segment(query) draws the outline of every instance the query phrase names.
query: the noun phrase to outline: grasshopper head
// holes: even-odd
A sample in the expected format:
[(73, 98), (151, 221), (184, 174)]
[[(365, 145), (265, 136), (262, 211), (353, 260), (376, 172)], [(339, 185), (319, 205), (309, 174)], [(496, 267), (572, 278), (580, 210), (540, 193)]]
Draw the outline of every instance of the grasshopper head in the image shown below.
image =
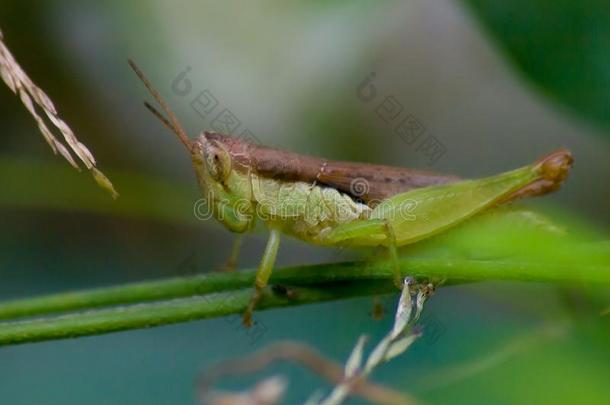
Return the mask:
[(191, 156), (198, 182), (217, 220), (234, 232), (242, 232), (250, 228), (253, 222), (253, 212), (251, 189), (248, 173), (244, 171), (234, 155), (231, 142), (234, 138), (224, 135), (208, 132), (202, 132), (197, 138), (191, 141)]
[(245, 232), (253, 223), (253, 209), (249, 173), (247, 164), (236, 164), (242, 158), (249, 155), (244, 149), (248, 146), (240, 141), (227, 135), (210, 132), (204, 132), (194, 140), (189, 138), (175, 115), (138, 66), (130, 59), (129, 64), (165, 113), (165, 115), (146, 101), (145, 105), (165, 126), (173, 132), (190, 153), (199, 185), (206, 195), (206, 200), (214, 215), (221, 223), (234, 232)]
[(193, 151), (194, 155), (193, 160), (200, 160), (205, 171), (205, 176), (209, 182), (213, 182), (225, 184), (231, 174), (232, 166), (232, 160), (228, 149), (223, 143), (211, 138), (204, 131), (195, 142), (198, 146)]
[(226, 149), (222, 144), (214, 141), (207, 138), (205, 131), (196, 138), (192, 140), (190, 150), (192, 162), (199, 185), (210, 201), (217, 199), (228, 191), (227, 186), (227, 181), (231, 175), (231, 158)]

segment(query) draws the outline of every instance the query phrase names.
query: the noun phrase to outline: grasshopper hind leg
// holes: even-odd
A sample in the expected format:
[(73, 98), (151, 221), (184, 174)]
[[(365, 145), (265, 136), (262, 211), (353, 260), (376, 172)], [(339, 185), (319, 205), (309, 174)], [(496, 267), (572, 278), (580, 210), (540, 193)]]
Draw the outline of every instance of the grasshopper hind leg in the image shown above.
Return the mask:
[(255, 286), (255, 290), (243, 316), (243, 324), (248, 327), (252, 326), (252, 316), (255, 308), (262, 296), (262, 291), (267, 285), (275, 263), (276, 257), (280, 242), (280, 234), (279, 230), (271, 229), (269, 238), (260, 264), (256, 275)]
[(392, 268), (394, 284), (400, 289), (402, 289), (403, 284), (400, 266), (398, 258), (398, 247), (395, 230), (389, 219), (385, 218), (372, 219), (360, 220), (338, 226), (330, 234), (325, 237), (328, 244), (340, 244), (347, 245), (351, 244), (358, 245), (361, 240), (376, 241), (370, 244), (384, 247), (388, 249)]
[(396, 237), (393, 229), (389, 221), (385, 219), (385, 224), (384, 224), (386, 232), (387, 233), (389, 242), (388, 247), (392, 267), (394, 284), (401, 290), (403, 286), (403, 281), (401, 273), (397, 250)]

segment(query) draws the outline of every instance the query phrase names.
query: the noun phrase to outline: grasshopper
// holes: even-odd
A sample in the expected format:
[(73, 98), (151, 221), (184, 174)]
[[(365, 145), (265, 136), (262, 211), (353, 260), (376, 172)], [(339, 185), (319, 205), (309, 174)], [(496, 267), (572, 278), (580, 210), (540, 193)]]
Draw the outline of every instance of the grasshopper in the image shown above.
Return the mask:
[(544, 156), (532, 164), (493, 176), (475, 180), (462, 180), (457, 177), (382, 165), (327, 160), (258, 145), (228, 135), (204, 130), (194, 139), (189, 138), (173, 112), (134, 62), (128, 62), (166, 115), (145, 101), (146, 106), (182, 143), (190, 155), (199, 186), (207, 195), (207, 200), (214, 217), (233, 233), (244, 233), (252, 229), (257, 220), (263, 222), (269, 230), (269, 238), (256, 275), (254, 294), (243, 316), (244, 325), (250, 325), (253, 311), (271, 275), (282, 233), (313, 244), (329, 246), (386, 247), (393, 264), (396, 285), (401, 285), (397, 248), (441, 233), (488, 209), (522, 197), (543, 195), (557, 189), (567, 176), (573, 161), (570, 151), (561, 149)]

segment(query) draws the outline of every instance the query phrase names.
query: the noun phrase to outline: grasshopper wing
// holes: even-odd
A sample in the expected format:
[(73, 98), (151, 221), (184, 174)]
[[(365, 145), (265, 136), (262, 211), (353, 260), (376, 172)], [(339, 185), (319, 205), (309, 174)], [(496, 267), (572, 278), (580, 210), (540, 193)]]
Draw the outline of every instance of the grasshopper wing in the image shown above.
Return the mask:
[(454, 182), (460, 179), (456, 176), (442, 175), (430, 172), (404, 168), (372, 164), (329, 160), (254, 144), (241, 139), (218, 133), (206, 132), (204, 136), (223, 144), (231, 154), (234, 162), (244, 170), (251, 169), (261, 176), (287, 181), (299, 181), (315, 183), (331, 187), (367, 204), (373, 206), (394, 195), (414, 189)]
[(339, 161), (323, 161), (318, 178), (320, 182), (350, 195), (356, 199), (360, 199), (369, 205), (374, 206), (391, 196), (415, 189), (436, 185), (451, 183), (458, 180), (457, 176), (443, 175), (430, 172), (390, 166)]

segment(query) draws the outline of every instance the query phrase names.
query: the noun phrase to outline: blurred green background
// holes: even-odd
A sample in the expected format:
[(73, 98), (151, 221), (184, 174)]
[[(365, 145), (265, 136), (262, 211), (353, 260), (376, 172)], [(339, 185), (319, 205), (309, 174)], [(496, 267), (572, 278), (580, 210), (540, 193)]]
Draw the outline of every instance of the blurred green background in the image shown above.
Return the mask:
[[(320, 156), (423, 168), (474, 178), (518, 167), (559, 146), (572, 149), (576, 162), (572, 176), (559, 193), (525, 204), (543, 211), (550, 207), (574, 214), (606, 234), (610, 221), (610, 127), (610, 11), (601, 1), (555, 2), (540, 7), (524, 2), (437, 1), (227, 2), (174, 1), (109, 2), (79, 1), (28, 2), (4, 0), (0, 6), (0, 25), (7, 45), (30, 76), (53, 99), (61, 115), (93, 153), (122, 196), (114, 203), (86, 174), (79, 174), (51, 152), (21, 103), (4, 85), (0, 86), (0, 280), (0, 298), (5, 299), (209, 271), (221, 266), (229, 253), (232, 235), (215, 223), (196, 221), (191, 207), (199, 195), (189, 161), (179, 144), (142, 105), (145, 91), (125, 61), (134, 58), (168, 100), (191, 135), (212, 126), (215, 115), (227, 107), (241, 122), (236, 134), (247, 128), (264, 144)], [(429, 332), (404, 355), (379, 369), (373, 379), (412, 394), (426, 403), (607, 403), (610, 396), (610, 317), (600, 317), (600, 301), (610, 305), (608, 289), (500, 282), (442, 288), (426, 307)], [(390, 326), (392, 319), (372, 320), (370, 298), (349, 301), (262, 312), (257, 317), (268, 331), (254, 343), (235, 322), (221, 319), (73, 340), (0, 348), (0, 397), (3, 403), (21, 404), (44, 403), (194, 403), (197, 373), (217, 361), (248, 353), (279, 339), (298, 339), (343, 362), (361, 332), (380, 339)], [(432, 164), (424, 152), (402, 140), (375, 110), (386, 96), (393, 96), (420, 125), (421, 136), (434, 136), (446, 152)], [(278, 266), (344, 260), (346, 255), (285, 239), (278, 255)], [(329, 387), (316, 376), (287, 364), (268, 371), (285, 373), (291, 381), (285, 403), (299, 403), (318, 387)], [(265, 234), (253, 234), (246, 238), (239, 267), (255, 267), (264, 247)], [(208, 89), (219, 103), (214, 113), (202, 118), (189, 104), (201, 91)], [(188, 67), (192, 90), (185, 96), (172, 90), (172, 81)], [(373, 71), (376, 99), (367, 103), (359, 96), (358, 88)], [(245, 388), (262, 376), (228, 381), (224, 387)], [(396, 297), (384, 297), (383, 304), (392, 313)]]

